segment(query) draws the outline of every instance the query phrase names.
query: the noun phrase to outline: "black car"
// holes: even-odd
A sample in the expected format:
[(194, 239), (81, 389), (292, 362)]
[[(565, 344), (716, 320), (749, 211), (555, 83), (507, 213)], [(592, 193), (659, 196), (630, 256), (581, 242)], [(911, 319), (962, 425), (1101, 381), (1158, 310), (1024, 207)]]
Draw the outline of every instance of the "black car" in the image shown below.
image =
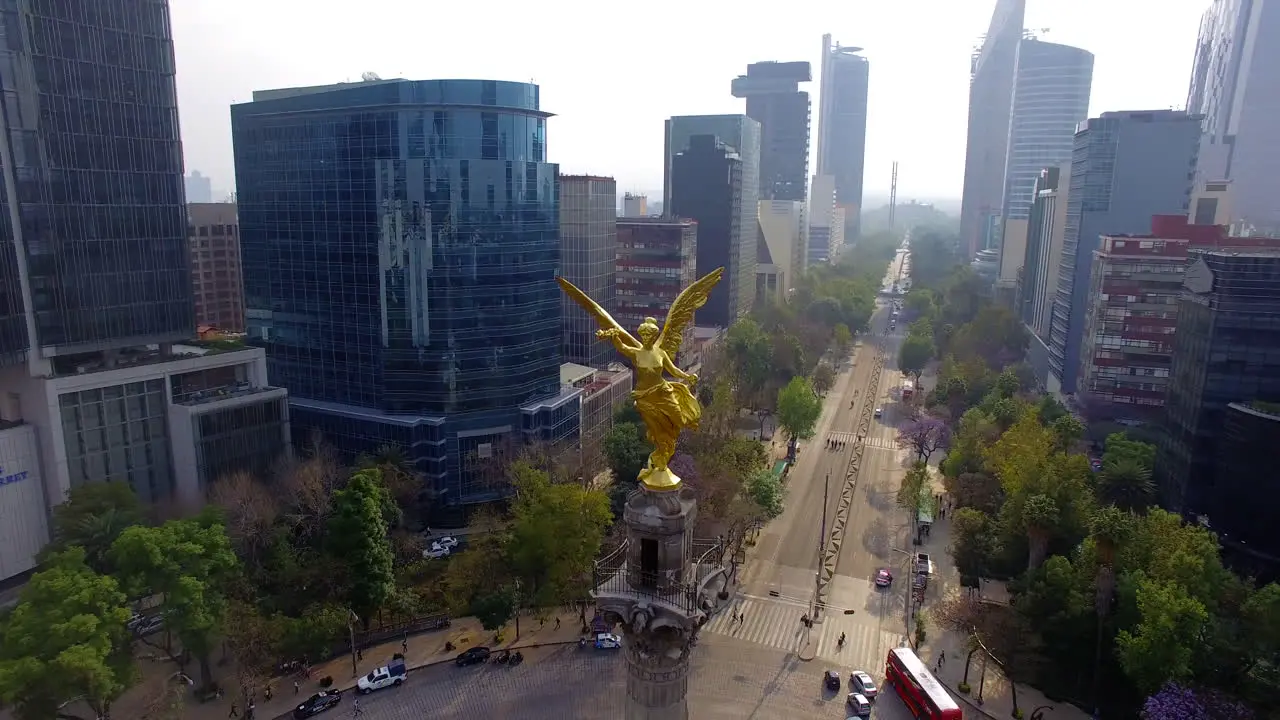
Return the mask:
[(457, 656), (456, 663), (459, 666), (464, 666), (487, 662), (491, 654), (491, 650), (487, 647), (477, 646), (464, 651)]
[(333, 690), (326, 690), (313, 695), (298, 705), (293, 712), (293, 717), (298, 720), (311, 717), (335, 707), (341, 702), (341, 695), (339, 691)]
[(842, 680), (841, 673), (836, 670), (826, 670), (824, 677), (824, 684), (827, 690), (836, 691), (841, 690), (842, 684)]

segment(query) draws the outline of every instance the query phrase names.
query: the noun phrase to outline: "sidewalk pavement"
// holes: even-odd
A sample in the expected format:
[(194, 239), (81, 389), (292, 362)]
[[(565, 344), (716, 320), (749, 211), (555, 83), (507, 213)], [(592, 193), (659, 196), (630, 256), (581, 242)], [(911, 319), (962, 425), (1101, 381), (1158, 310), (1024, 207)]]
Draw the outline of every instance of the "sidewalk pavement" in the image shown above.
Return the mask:
[[(514, 622), (503, 629), (503, 642), (494, 642), (494, 634), (483, 629), (474, 617), (454, 619), (449, 629), (409, 636), (407, 640), (399, 639), (363, 650), (357, 664), (359, 674), (354, 674), (351, 655), (342, 655), (312, 667), (311, 677), (298, 679), (298, 687), (294, 688), (295, 676), (277, 677), (269, 681), (274, 696), (270, 701), (265, 699), (264, 688), (257, 688), (255, 720), (268, 720), (291, 712), (296, 703), (320, 690), (319, 680), (327, 676), (333, 677), (333, 687), (345, 691), (354, 687), (358, 677), (388, 663), (395, 653), (402, 653), (410, 671), (439, 663), (452, 661), (458, 653), (475, 646), (487, 646), (494, 650), (575, 643), (582, 637), (580, 619), (577, 613), (568, 612), (548, 618), (542, 626), (533, 617), (521, 617), (520, 636), (516, 638)], [(215, 665), (214, 673), (217, 680), (229, 693), (221, 699), (202, 704), (188, 693), (182, 717), (186, 720), (222, 720), (228, 717), (233, 699), (243, 719), (245, 711), (245, 701), (240, 696), (232, 667)], [(144, 716), (146, 683), (141, 683), (113, 705), (113, 716), (139, 718)], [(452, 642), (457, 648), (445, 651), (445, 642)], [(170, 664), (164, 671), (175, 670)], [(557, 616), (562, 624), (556, 628)]]
[[(975, 653), (970, 668), (968, 680), (971, 690), (967, 695), (960, 692), (959, 685), (965, 679), (966, 639), (962, 634), (951, 631), (939, 631), (935, 626), (928, 634), (926, 641), (916, 652), (931, 669), (937, 668), (938, 659), (945, 654), (944, 663), (934, 673), (962, 703), (967, 704), (972, 712), (965, 712), (968, 717), (975, 712), (980, 716), (1002, 720), (1013, 717), (1013, 703), (1011, 683), (994, 664), (988, 660), (984, 674), (982, 652)], [(1022, 710), (1024, 718), (1030, 718), (1032, 712), (1042, 706), (1046, 708), (1043, 716), (1045, 720), (1089, 720), (1089, 714), (1066, 702), (1054, 703), (1032, 687), (1019, 684), (1017, 688), (1018, 706)]]

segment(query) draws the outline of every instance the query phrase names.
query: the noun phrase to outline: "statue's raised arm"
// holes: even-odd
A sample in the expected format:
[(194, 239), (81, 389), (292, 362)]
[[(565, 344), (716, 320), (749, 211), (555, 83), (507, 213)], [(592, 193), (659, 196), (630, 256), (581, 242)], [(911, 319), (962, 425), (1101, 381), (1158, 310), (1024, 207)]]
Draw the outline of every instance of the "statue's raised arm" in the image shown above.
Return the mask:
[(585, 310), (595, 319), (600, 329), (596, 333), (597, 337), (610, 340), (618, 351), (629, 358), (641, 347), (641, 343), (633, 336), (615, 321), (607, 311), (584, 292), (563, 277), (557, 277), (556, 279), (561, 288), (574, 302)]

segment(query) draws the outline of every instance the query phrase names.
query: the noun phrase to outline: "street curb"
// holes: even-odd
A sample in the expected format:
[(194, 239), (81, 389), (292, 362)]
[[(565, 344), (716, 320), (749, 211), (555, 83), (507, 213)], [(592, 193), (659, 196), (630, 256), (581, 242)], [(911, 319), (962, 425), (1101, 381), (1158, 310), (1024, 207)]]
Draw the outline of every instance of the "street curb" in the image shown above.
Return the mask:
[[(513, 645), (500, 649), (505, 650), (517, 650), (576, 644), (579, 640), (569, 640), (567, 641), (557, 641), (541, 643), (532, 643), (524, 645)], [(425, 662), (415, 665), (406, 666), (406, 672), (411, 673), (423, 669), (443, 664), (455, 662), (456, 656)], [(348, 685), (338, 687), (338, 693), (345, 695), (352, 692), (356, 687), (356, 683), (352, 682)], [(274, 720), (289, 720), (292, 716), (293, 708), (277, 716), (274, 716)]]
[[(812, 641), (807, 634), (803, 644), (795, 653), (798, 659), (804, 662), (810, 662), (816, 658), (816, 653), (817, 643)], [(804, 652), (811, 651), (807, 656)]]
[(983, 716), (992, 720), (999, 720), (999, 718), (983, 708), (974, 701), (966, 694), (959, 692), (958, 687), (945, 684), (951, 694)]

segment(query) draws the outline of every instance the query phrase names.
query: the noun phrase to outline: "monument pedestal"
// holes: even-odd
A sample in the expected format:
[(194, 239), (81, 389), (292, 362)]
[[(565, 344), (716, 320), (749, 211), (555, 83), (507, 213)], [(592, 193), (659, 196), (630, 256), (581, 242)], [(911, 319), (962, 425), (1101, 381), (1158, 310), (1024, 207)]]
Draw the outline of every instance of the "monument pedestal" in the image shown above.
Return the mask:
[(728, 597), (729, 576), (720, 561), (723, 553), (718, 541), (700, 542), (693, 540), (693, 529), (697, 515), (696, 501), (687, 489), (656, 491), (643, 486), (627, 499), (623, 519), (628, 536), (623, 546), (596, 564), (593, 593), (598, 610), (610, 624), (622, 625), (624, 651), (628, 667), (628, 720), (687, 720), (687, 696), (690, 655), (700, 628)]

